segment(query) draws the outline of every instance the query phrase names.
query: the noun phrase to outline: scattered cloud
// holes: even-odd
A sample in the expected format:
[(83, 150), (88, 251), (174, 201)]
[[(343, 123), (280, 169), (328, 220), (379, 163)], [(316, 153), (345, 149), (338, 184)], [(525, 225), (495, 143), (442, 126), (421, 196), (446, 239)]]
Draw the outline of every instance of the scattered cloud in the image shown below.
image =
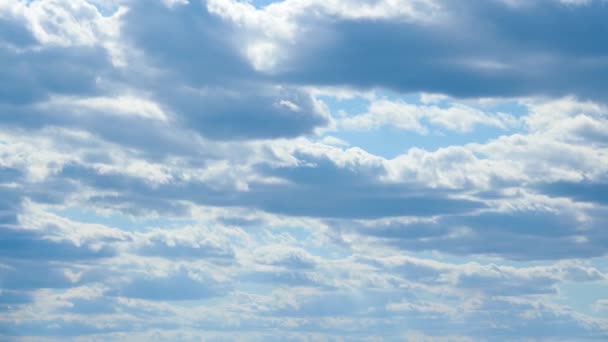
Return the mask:
[(280, 1), (210, 0), (8, 0), (0, 4), (0, 340), (138, 340), (347, 341), (607, 340), (606, 293), (608, 248), (608, 136), (606, 18), (608, 8), (604, 1), (473, 1), (457, 4), (442, 0), (284, 0)]

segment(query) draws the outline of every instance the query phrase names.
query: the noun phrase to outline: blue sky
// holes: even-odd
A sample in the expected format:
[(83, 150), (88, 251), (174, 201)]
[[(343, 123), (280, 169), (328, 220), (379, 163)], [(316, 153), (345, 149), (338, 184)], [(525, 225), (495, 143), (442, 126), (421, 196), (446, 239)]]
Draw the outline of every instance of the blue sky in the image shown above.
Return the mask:
[(601, 0), (493, 0), (458, 2), (443, 0), (288, 0), (276, 1), (206, 0), (8, 0), (0, 2), (0, 341), (608, 341), (608, 4)]

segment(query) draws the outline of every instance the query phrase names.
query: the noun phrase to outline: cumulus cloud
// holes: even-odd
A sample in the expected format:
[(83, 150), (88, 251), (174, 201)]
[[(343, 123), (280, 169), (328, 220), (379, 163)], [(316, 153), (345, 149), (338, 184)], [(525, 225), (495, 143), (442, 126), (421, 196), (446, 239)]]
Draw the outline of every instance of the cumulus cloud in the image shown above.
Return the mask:
[(0, 340), (351, 340), (492, 340), (549, 339), (606, 340), (605, 292), (589, 290), (606, 284), (608, 194), (608, 123), (606, 93), (606, 6), (603, 1), (470, 1), (463, 5), (441, 0), (291, 0), (275, 1), (209, 0), (77, 0), (0, 1), (0, 314)]
[[(176, 113), (178, 122), (213, 138), (224, 139), (273, 138), (310, 133), (315, 127), (324, 125), (327, 121), (310, 97), (305, 92), (267, 80), (256, 72), (242, 55), (235, 48), (236, 41), (228, 37), (237, 35), (233, 29), (209, 13), (204, 3), (191, 2), (180, 6), (174, 6), (170, 10), (159, 4), (135, 3), (125, 18), (124, 34), (139, 52), (132, 57), (145, 61), (154, 72), (148, 72), (147, 84), (158, 84), (151, 91)], [(175, 82), (181, 83), (180, 87), (166, 86)], [(141, 83), (141, 79), (133, 79), (134, 83)]]
[[(445, 93), (465, 97), (480, 96), (563, 95), (570, 94), (600, 99), (605, 70), (601, 60), (605, 53), (601, 39), (593, 32), (600, 32), (606, 28), (602, 19), (605, 6), (597, 2), (584, 6), (565, 6), (561, 3), (541, 1), (529, 6), (510, 6), (501, 1), (473, 2), (463, 6), (441, 1), (437, 3), (438, 13), (422, 24), (416, 21), (379, 20), (371, 15), (356, 20), (348, 19), (329, 20), (330, 15), (310, 18), (302, 13), (299, 17), (305, 32), (314, 32), (325, 39), (307, 40), (305, 35), (295, 37), (289, 55), (276, 69), (283, 71), (284, 77), (297, 82), (336, 85), (353, 85), (364, 87), (381, 86), (402, 91), (421, 91)], [(558, 38), (547, 27), (562, 28), (566, 33)], [(266, 7), (265, 11), (271, 14), (274, 10)]]

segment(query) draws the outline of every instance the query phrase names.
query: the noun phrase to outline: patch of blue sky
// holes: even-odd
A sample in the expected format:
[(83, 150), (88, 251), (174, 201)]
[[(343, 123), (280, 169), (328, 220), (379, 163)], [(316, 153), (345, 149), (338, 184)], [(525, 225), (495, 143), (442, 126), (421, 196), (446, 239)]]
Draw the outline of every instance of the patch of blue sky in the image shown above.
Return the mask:
[(589, 261), (590, 265), (596, 268), (600, 271), (604, 273), (608, 273), (608, 259), (607, 255), (602, 257), (594, 258)]
[(230, 298), (225, 296), (210, 296), (212, 297), (197, 299), (190, 299), (186, 300), (174, 301), (171, 304), (176, 307), (189, 308), (194, 308), (210, 306), (216, 306), (228, 303), (230, 300)]
[(113, 15), (117, 12), (119, 8), (118, 7), (108, 6), (100, 6), (96, 8), (98, 9), (99, 13), (105, 17), (109, 17)]
[[(503, 98), (472, 100), (468, 99), (460, 99), (438, 94), (429, 94), (416, 92), (410, 93), (401, 93), (386, 89), (376, 89), (369, 95), (373, 94), (373, 98), (387, 100), (396, 102), (399, 101), (415, 105), (434, 105), (440, 108), (448, 108), (455, 103), (459, 103), (491, 113), (496, 113), (501, 112), (510, 114), (516, 117), (521, 117), (529, 114), (528, 107), (516, 98)], [(338, 107), (352, 114), (360, 113), (366, 110), (370, 102), (368, 97), (360, 96), (356, 96), (349, 98), (339, 98), (331, 96), (321, 96), (319, 97), (331, 107)]]
[(249, 0), (255, 7), (260, 8), (264, 7), (270, 4), (278, 2), (280, 2), (283, 0)]
[(365, 112), (369, 104), (369, 100), (363, 97), (340, 98), (331, 96), (318, 96), (317, 98), (325, 103), (333, 114), (334, 116), (339, 115), (343, 112), (346, 115), (352, 115)]
[(79, 207), (68, 207), (59, 209), (51, 209), (50, 212), (74, 221), (86, 223), (100, 224), (125, 230), (140, 230), (152, 227), (175, 228), (185, 225), (194, 223), (193, 220), (182, 218), (178, 219), (158, 217), (149, 217), (149, 218), (129, 216), (114, 212), (109, 215), (103, 215), (91, 210)]
[(414, 132), (401, 130), (393, 127), (383, 127), (379, 129), (367, 131), (353, 131), (355, 130), (332, 132), (329, 135), (348, 142), (350, 146), (356, 146), (365, 150), (370, 153), (390, 159), (405, 153), (411, 148), (418, 148), (430, 151), (436, 150), (440, 148), (458, 145), (464, 145), (468, 143), (483, 143), (509, 133), (504, 130), (497, 128), (489, 128), (485, 127), (466, 134), (459, 133), (431, 132), (425, 135)]
[(550, 300), (552, 300), (559, 304), (565, 305), (580, 313), (596, 317), (608, 318), (608, 310), (599, 310), (595, 307), (595, 303), (599, 300), (608, 299), (608, 286), (605, 281), (594, 281), (592, 282), (565, 282), (559, 285), (559, 294), (556, 296), (551, 296)]
[(484, 106), (485, 110), (491, 112), (497, 113), (500, 112), (509, 114), (515, 117), (520, 118), (525, 116), (529, 114), (528, 107), (517, 100), (506, 100), (500, 101), (494, 103), (490, 105)]
[(313, 255), (329, 260), (333, 259), (337, 259), (349, 257), (352, 253), (346, 246), (342, 246), (335, 244), (337, 245), (329, 246), (307, 245), (306, 250)]
[[(392, 158), (405, 153), (411, 148), (415, 147), (431, 151), (446, 147), (471, 143), (484, 143), (501, 136), (515, 133), (521, 130), (516, 127), (508, 129), (483, 125), (478, 125), (468, 132), (452, 131), (432, 125), (429, 121), (423, 118), (419, 122), (429, 130), (424, 133), (401, 129), (388, 125), (384, 125), (374, 129), (340, 129), (334, 132), (328, 132), (327, 135), (346, 141), (351, 146), (355, 146), (363, 149), (370, 153), (387, 158)], [(318, 98), (325, 103), (336, 118), (356, 116), (367, 112), (371, 103), (370, 99), (360, 96), (349, 98), (340, 98), (329, 96), (321, 96)], [(423, 95), (418, 93), (400, 94), (386, 90), (378, 90), (374, 93), (376, 98), (419, 106), (432, 105), (444, 109), (448, 108), (458, 101), (454, 99), (438, 97), (432, 104), (425, 104), (422, 100)], [(490, 114), (506, 113), (518, 118), (527, 115), (528, 111), (527, 107), (516, 100), (507, 99), (489, 102), (482, 105), (466, 104)]]
[(277, 289), (277, 284), (270, 282), (251, 281), (247, 280), (242, 280), (234, 283), (234, 290), (247, 293), (249, 294), (266, 295)]

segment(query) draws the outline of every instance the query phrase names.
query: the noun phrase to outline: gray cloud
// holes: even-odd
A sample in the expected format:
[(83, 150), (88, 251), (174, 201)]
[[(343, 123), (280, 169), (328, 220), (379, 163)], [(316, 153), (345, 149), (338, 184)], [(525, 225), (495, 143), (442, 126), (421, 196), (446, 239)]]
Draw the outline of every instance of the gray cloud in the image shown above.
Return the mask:
[[(526, 210), (510, 212), (486, 212), (478, 215), (452, 216), (445, 216), (435, 222), (409, 223), (391, 223), (355, 228), (359, 233), (374, 236), (395, 247), (413, 251), (434, 250), (460, 255), (479, 254), (493, 255), (511, 259), (530, 260), (573, 258), (601, 256), (607, 254), (606, 243), (608, 237), (603, 228), (605, 221), (601, 216), (595, 216), (591, 222), (579, 222), (566, 212), (561, 214), (545, 211)], [(336, 227), (341, 227), (342, 223), (336, 223)], [(354, 228), (358, 225), (346, 224)]]
[(161, 102), (177, 114), (177, 121), (184, 126), (191, 128), (210, 138), (223, 140), (291, 137), (311, 133), (313, 129), (327, 124), (327, 118), (320, 114), (307, 94), (296, 89), (291, 89), (272, 82), (256, 72), (245, 57), (238, 52), (236, 42), (229, 37), (235, 36), (235, 30), (208, 12), (203, 2), (193, 1), (188, 4), (175, 6), (170, 10), (158, 2), (135, 2), (125, 20), (124, 32), (127, 38), (141, 53), (144, 61), (160, 71), (160, 78), (144, 78), (146, 84), (142, 84), (140, 76), (132, 74), (133, 82), (153, 91)]
[[(230, 20), (207, 8), (208, 1), (126, 1), (118, 37), (91, 29), (91, 17), (102, 19), (93, 5), (82, 9), (76, 0), (45, 1), (43, 11), (20, 17), (0, 6), (0, 172), (0, 339), (121, 339), (198, 340), (211, 337), (288, 340), (363, 340), (368, 337), (403, 338), (411, 328), (435, 336), (467, 335), (474, 340), (507, 340), (525, 338), (606, 339), (607, 322), (553, 303), (578, 299), (570, 283), (586, 281), (591, 288), (607, 280), (604, 273), (590, 265), (600, 264), (607, 255), (604, 119), (608, 47), (605, 35), (608, 6), (598, 1), (569, 6), (562, 1), (473, 1), (457, 5), (442, 1), (437, 11), (378, 15), (359, 6), (382, 3), (375, 0), (325, 4), (316, 0), (289, 1), (289, 11), (276, 6), (263, 13), (271, 17), (238, 17), (253, 8), (243, 2), (215, 1), (231, 8)], [(502, 101), (496, 98), (525, 96), (517, 105), (530, 112), (508, 117), (526, 127), (514, 134), (483, 143), (451, 147), (432, 152), (416, 148), (390, 161), (357, 148), (343, 149), (323, 144), (323, 128), (348, 141), (348, 127), (336, 125), (313, 93), (308, 86), (339, 86), (335, 93), (350, 93), (353, 89), (396, 90), (390, 97), (409, 92), (437, 92), (476, 100), (488, 95), (508, 112), (517, 100)], [(259, 65), (248, 48), (261, 46), (264, 65)], [(485, 108), (485, 101), (460, 101), (471, 108)], [(439, 109), (456, 103), (448, 97), (434, 104)], [(20, 8), (34, 9), (43, 2), (19, 2)], [(97, 8), (111, 9), (113, 1), (95, 1)], [(439, 262), (433, 252), (457, 263)], [(565, 94), (576, 95), (556, 102), (550, 99)], [(48, 30), (51, 40), (32, 30)], [(417, 139), (444, 139), (434, 134)], [(455, 142), (448, 135), (440, 146)], [(358, 97), (344, 107), (358, 106)], [(469, 137), (462, 131), (457, 142)]]
[(605, 18), (608, 10), (602, 2), (592, 2), (584, 6), (568, 6), (556, 1), (540, 1), (529, 5), (509, 6), (506, 1), (474, 1), (456, 5), (448, 1), (441, 1), (438, 16), (427, 23), (397, 21), (393, 19), (376, 20), (354, 19), (309, 19), (304, 15), (301, 20), (317, 36), (326, 38), (317, 40), (300, 37), (296, 49), (292, 50), (283, 67), (287, 70), (280, 75), (285, 79), (310, 84), (348, 85), (362, 87), (384, 87), (407, 92), (422, 91), (444, 93), (461, 97), (550, 95), (555, 96), (570, 94), (603, 101), (608, 70), (605, 60), (608, 54), (606, 37), (597, 33), (607, 30)]

